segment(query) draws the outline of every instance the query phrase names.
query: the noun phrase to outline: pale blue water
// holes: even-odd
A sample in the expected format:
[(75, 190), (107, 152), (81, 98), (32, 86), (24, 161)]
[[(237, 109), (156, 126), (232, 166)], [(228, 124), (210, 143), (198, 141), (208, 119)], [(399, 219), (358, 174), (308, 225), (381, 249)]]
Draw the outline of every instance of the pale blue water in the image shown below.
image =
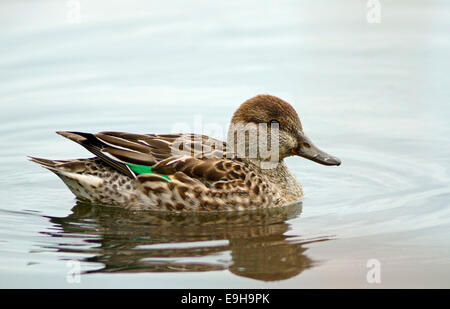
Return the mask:
[[(85, 288), (112, 287), (137, 288), (230, 288), (389, 287), (450, 287), (450, 123), (450, 57), (450, 5), (445, 1), (381, 1), (381, 24), (366, 23), (366, 1), (189, 1), (78, 1), (80, 23), (71, 23), (75, 1), (4, 1), (0, 3), (0, 174), (0, 287), (32, 287)], [(289, 158), (287, 163), (306, 190), (302, 207), (280, 213), (225, 217), (168, 217), (79, 204), (58, 177), (26, 160), (27, 155), (59, 159), (89, 157), (83, 148), (53, 133), (58, 130), (98, 131), (107, 130), (153, 133), (192, 131), (224, 138), (230, 117), (239, 103), (259, 93), (271, 93), (291, 102), (298, 112), (306, 132), (320, 148), (342, 159), (341, 167), (327, 167), (299, 158)], [(366, 262), (375, 258), (381, 265), (381, 284), (368, 284)], [(80, 261), (81, 283), (69, 283), (67, 277), (71, 269), (68, 260)]]

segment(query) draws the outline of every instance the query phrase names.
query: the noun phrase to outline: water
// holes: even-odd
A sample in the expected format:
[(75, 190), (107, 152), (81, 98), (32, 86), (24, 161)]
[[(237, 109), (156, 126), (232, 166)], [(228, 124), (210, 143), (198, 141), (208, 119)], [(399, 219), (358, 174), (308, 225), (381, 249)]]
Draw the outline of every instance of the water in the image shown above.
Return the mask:
[[(450, 152), (449, 99), (450, 5), (445, 1), (382, 1), (381, 24), (368, 24), (366, 1), (246, 1), (191, 1), (188, 6), (184, 1), (151, 2), (135, 0), (124, 4), (118, 1), (79, 1), (79, 12), (70, 1), (2, 2), (0, 12), (0, 133), (0, 160), (0, 287), (76, 287), (187, 288), (425, 287), (450, 287)], [(301, 117), (305, 131), (318, 146), (343, 160), (340, 167), (325, 167), (300, 158), (289, 158), (286, 163), (304, 186), (305, 196), (303, 203), (281, 211), (222, 216), (176, 215), (131, 212), (112, 207), (77, 203), (72, 194), (55, 175), (26, 160), (27, 155), (60, 159), (90, 156), (83, 148), (52, 133), (58, 130), (100, 131), (111, 130), (145, 133), (168, 133), (174, 130), (203, 133), (224, 139), (230, 116), (241, 102), (259, 93), (271, 93), (291, 102)], [(379, 261), (381, 284), (367, 282), (368, 261)], [(75, 262), (79, 261), (80, 283), (71, 283)], [(74, 16), (80, 16), (80, 23), (72, 23)]]

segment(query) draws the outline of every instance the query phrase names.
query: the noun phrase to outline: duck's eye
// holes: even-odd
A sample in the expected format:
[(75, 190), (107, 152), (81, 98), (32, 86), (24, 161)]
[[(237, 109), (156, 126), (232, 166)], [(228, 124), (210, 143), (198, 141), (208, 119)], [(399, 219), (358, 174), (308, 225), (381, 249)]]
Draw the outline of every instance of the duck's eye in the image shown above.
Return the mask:
[(279, 129), (280, 125), (278, 121), (278, 120), (273, 119), (273, 121), (272, 119), (269, 123), (270, 125), (274, 124), (279, 126), (278, 127)]

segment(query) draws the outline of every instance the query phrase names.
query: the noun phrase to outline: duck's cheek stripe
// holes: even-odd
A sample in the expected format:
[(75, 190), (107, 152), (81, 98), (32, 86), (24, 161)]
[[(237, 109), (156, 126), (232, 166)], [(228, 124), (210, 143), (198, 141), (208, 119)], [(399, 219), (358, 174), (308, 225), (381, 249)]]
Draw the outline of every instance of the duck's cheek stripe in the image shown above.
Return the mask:
[(138, 175), (143, 174), (153, 174), (158, 175), (165, 178), (169, 181), (171, 181), (170, 177), (167, 175), (158, 174), (153, 172), (151, 166), (136, 165), (134, 164), (127, 163), (126, 165), (135, 173)]

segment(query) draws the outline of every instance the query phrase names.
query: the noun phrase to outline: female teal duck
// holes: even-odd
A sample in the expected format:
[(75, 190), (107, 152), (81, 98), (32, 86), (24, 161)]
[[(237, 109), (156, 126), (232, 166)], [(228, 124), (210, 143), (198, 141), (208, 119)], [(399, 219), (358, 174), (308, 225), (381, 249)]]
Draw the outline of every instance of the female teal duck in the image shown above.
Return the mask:
[(291, 105), (279, 98), (269, 95), (259, 95), (244, 102), (233, 115), (230, 126), (226, 143), (203, 135), (187, 134), (137, 134), (118, 132), (101, 132), (96, 134), (77, 132), (56, 132), (59, 134), (80, 144), (97, 157), (86, 159), (64, 160), (50, 160), (30, 157), (31, 160), (54, 172), (59, 176), (78, 199), (95, 203), (115, 205), (135, 209), (143, 209), (183, 211), (241, 210), (271, 207), (279, 207), (299, 200), (303, 195), (301, 186), (285, 165), (284, 158), (295, 155), (303, 157), (325, 165), (340, 165), (340, 159), (327, 154), (314, 146), (304, 133), (299, 117)]

